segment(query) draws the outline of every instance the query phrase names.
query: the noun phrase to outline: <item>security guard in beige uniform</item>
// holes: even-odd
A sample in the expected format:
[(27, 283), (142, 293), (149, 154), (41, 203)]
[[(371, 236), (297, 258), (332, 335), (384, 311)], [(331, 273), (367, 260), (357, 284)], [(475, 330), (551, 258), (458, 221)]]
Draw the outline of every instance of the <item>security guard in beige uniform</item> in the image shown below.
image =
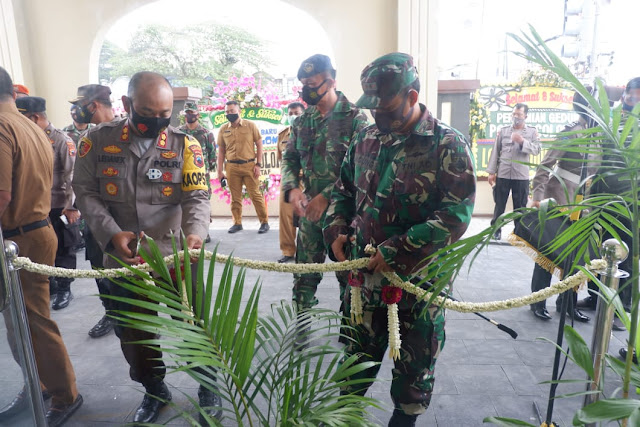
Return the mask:
[[(74, 178), (74, 188), (78, 198), (77, 202), (102, 249), (129, 264), (137, 263), (136, 255), (128, 246), (142, 233), (153, 238), (164, 256), (172, 253), (171, 236), (184, 233), (189, 248), (200, 248), (208, 230), (210, 211), (203, 154), (199, 142), (169, 125), (173, 103), (173, 94), (169, 82), (161, 75), (150, 72), (138, 72), (131, 78), (127, 94), (122, 99), (129, 118), (102, 124), (90, 130), (80, 140)], [(141, 340), (154, 339), (155, 335), (116, 324), (115, 331), (120, 340), (123, 353), (130, 366), (130, 375), (133, 380), (142, 383), (147, 392), (133, 419), (137, 423), (155, 422), (164, 403), (152, 396), (169, 401), (172, 395), (163, 381), (166, 369), (161, 359), (162, 354), (157, 347), (130, 344)], [(201, 406), (221, 406), (219, 396), (200, 386), (199, 394)], [(138, 297), (111, 281), (110, 295), (130, 297)], [(115, 310), (142, 311), (117, 301)], [(118, 267), (115, 260), (105, 256), (105, 268)], [(216, 416), (220, 410), (212, 409), (209, 415)]]
[[(70, 269), (76, 269), (76, 255), (73, 249), (80, 241), (81, 237), (76, 223), (81, 215), (73, 205), (74, 201), (73, 189), (71, 184), (76, 153), (76, 147), (72, 140), (63, 132), (52, 125), (47, 118), (45, 98), (27, 96), (16, 99), (16, 105), (19, 111), (43, 130), (51, 143), (54, 155), (53, 185), (51, 191), (51, 209), (49, 217), (58, 239), (58, 246), (55, 261), (55, 266)], [(73, 296), (70, 289), (72, 278), (50, 277), (50, 291), (53, 310), (59, 310), (68, 306)]]

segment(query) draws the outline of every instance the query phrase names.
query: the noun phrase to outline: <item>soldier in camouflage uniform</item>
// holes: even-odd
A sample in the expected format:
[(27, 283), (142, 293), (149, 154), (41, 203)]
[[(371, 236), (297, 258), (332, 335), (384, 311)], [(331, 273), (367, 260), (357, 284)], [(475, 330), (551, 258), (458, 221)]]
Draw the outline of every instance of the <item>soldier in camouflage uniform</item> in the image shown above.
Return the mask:
[(72, 123), (62, 129), (73, 141), (77, 148), (79, 139), (82, 134), (94, 125), (90, 123), (82, 123), (78, 122), (78, 113), (81, 109), (77, 104), (72, 104), (70, 110), (70, 114), (72, 118)]
[[(425, 258), (462, 237), (470, 221), (475, 197), (475, 176), (470, 152), (464, 137), (457, 131), (437, 121), (423, 105), (418, 103), (419, 81), (411, 56), (400, 53), (392, 53), (378, 58), (363, 70), (361, 77), (364, 94), (356, 103), (358, 107), (371, 109), (376, 122), (359, 133), (347, 152), (331, 197), (331, 202), (326, 215), (324, 235), (332, 259), (345, 261), (345, 245), (351, 235), (356, 239), (351, 243), (350, 256), (363, 257), (366, 244), (373, 244), (378, 250), (368, 264), (362, 285), (363, 321), (352, 334), (355, 340), (347, 345), (347, 355), (361, 354), (361, 360), (381, 361), (388, 346), (387, 309), (381, 297), (381, 288), (389, 283), (381, 273), (394, 271), (407, 281), (428, 263)], [(396, 360), (390, 394), (396, 407), (388, 426), (414, 426), (418, 415), (427, 411), (433, 389), (435, 362), (445, 340), (444, 311), (436, 306), (427, 307), (406, 291), (398, 304), (401, 338), (400, 358)], [(351, 386), (343, 391), (364, 394), (370, 384)], [(356, 376), (372, 379), (380, 368), (376, 366)], [(420, 316), (426, 307), (428, 316)]]
[[(303, 86), (302, 98), (309, 106), (293, 125), (288, 145), (283, 154), (282, 179), (282, 190), (285, 194), (285, 201), (291, 204), (300, 218), (296, 252), (296, 263), (324, 263), (326, 256), (326, 252), (322, 234), (322, 227), (331, 192), (338, 175), (341, 163), (353, 137), (367, 125), (367, 117), (340, 92), (335, 89), (335, 70), (327, 56), (317, 54), (303, 61), (297, 75)], [(293, 299), (301, 310), (310, 308), (318, 303), (315, 294), (319, 283), (322, 279), (322, 273), (294, 274)], [(337, 272), (341, 300), (347, 281), (347, 272)], [(300, 190), (300, 174), (301, 170), (304, 193)]]
[(199, 122), (199, 113), (196, 103), (192, 102), (186, 102), (184, 107), (185, 119), (185, 124), (177, 128), (199, 141), (202, 148), (205, 159), (205, 167), (208, 173), (216, 170), (216, 163), (217, 159), (216, 152), (216, 144), (213, 132), (202, 126)]

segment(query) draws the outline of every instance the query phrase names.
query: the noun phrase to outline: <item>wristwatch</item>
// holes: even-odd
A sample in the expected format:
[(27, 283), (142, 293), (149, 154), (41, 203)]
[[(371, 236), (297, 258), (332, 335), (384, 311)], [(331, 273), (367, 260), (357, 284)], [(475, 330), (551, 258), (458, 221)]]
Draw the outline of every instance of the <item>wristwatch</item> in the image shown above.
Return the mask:
[(261, 167), (262, 167), (262, 164), (258, 162), (256, 162), (256, 166)]

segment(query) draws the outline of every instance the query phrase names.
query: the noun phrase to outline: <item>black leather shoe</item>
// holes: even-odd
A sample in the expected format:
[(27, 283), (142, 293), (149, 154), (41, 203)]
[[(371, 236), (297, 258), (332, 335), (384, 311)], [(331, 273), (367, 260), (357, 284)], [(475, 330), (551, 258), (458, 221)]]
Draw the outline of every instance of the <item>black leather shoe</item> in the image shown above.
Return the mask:
[(294, 260), (294, 258), (293, 256), (289, 256), (285, 255), (283, 256), (276, 261), (279, 263), (286, 263)]
[[(628, 352), (626, 347), (622, 347), (619, 351), (619, 355), (620, 355), (622, 359), (626, 360), (626, 359)], [(637, 356), (634, 351), (633, 357), (632, 359), (633, 363), (638, 364), (638, 361)]]
[(243, 229), (242, 225), (238, 224), (234, 224), (233, 226), (229, 228), (228, 233), (230, 233), (232, 234), (237, 232), (243, 230)]
[(586, 316), (577, 309), (574, 309), (573, 313), (569, 313), (567, 314), (575, 320), (575, 321), (582, 322), (584, 323), (589, 321), (591, 317)]
[(207, 234), (206, 239), (205, 237), (204, 243), (208, 243), (211, 242), (211, 238), (210, 235)]
[[(0, 410), (0, 421), (3, 421), (12, 417), (27, 409), (28, 405), (28, 400), (26, 388), (23, 388), (9, 404)], [(42, 392), (43, 401), (46, 401), (52, 397), (46, 390)]]
[(501, 240), (501, 231), (500, 229), (498, 230), (494, 233), (493, 238), (495, 240)]
[(73, 299), (73, 295), (70, 290), (57, 291), (58, 292), (54, 298), (52, 305), (52, 310), (60, 310), (66, 308), (69, 304), (72, 299)]
[(268, 223), (262, 223), (258, 231), (259, 234), (263, 234), (269, 231), (270, 227)]
[[(201, 385), (198, 390), (199, 406), (204, 409), (207, 414), (207, 417), (211, 419), (214, 418), (221, 421), (222, 415), (222, 402), (221, 398), (218, 394), (213, 391), (211, 391)], [(199, 421), (202, 426), (209, 425), (206, 419), (201, 413), (199, 416)]]
[(418, 415), (409, 415), (397, 409), (395, 409), (388, 423), (388, 427), (415, 427)]
[(56, 427), (61, 425), (65, 423), (82, 404), (83, 400), (82, 396), (79, 394), (74, 402), (68, 405), (52, 405), (46, 413), (46, 417), (47, 421), (49, 427)]
[(597, 298), (592, 296), (589, 296), (577, 302), (576, 306), (578, 309), (595, 310), (597, 305)]
[(543, 320), (551, 320), (552, 318), (546, 308), (538, 308), (532, 311), (537, 318), (539, 318)]
[[(146, 393), (141, 404), (137, 409), (132, 422), (139, 423), (152, 423), (157, 420), (160, 410), (168, 404), (166, 403), (172, 399), (171, 393), (164, 382), (152, 386), (146, 387)], [(156, 397), (163, 399), (163, 401), (156, 399)]]
[(114, 324), (114, 320), (110, 318), (106, 314), (89, 330), (88, 334), (90, 337), (95, 338), (101, 337), (109, 333), (113, 328)]

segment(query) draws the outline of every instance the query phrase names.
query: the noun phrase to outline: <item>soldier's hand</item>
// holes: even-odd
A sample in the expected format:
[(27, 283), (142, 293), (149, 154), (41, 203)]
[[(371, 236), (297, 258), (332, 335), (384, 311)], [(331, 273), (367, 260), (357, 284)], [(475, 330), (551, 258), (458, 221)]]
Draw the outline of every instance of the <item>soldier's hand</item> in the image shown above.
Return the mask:
[(187, 246), (189, 249), (200, 249), (202, 246), (203, 242), (201, 238), (197, 235), (193, 234), (190, 234), (186, 236)]
[[(122, 231), (117, 233), (112, 237), (111, 242), (119, 258), (124, 262), (131, 265), (139, 264), (139, 260), (136, 254), (130, 249), (130, 245), (132, 241), (136, 241), (138, 236), (134, 233), (130, 231)], [(141, 235), (142, 238), (142, 232)]]
[(496, 174), (489, 174), (488, 177), (488, 182), (491, 187), (493, 187), (496, 183)]
[(306, 218), (314, 222), (319, 220), (327, 208), (329, 203), (329, 201), (321, 194), (317, 194), (308, 204), (306, 208)]
[(386, 262), (383, 257), (380, 251), (378, 250), (375, 255), (372, 256), (367, 266), (368, 270), (377, 273), (388, 272), (392, 272), (393, 270)]
[(77, 221), (78, 221), (80, 217), (80, 213), (78, 210), (72, 209), (65, 209), (61, 212), (67, 217), (69, 224), (73, 224)]
[(331, 245), (331, 248), (337, 261), (341, 262), (347, 260), (346, 256), (344, 252), (344, 247), (347, 241), (347, 235), (339, 234), (338, 236)]
[(289, 202), (293, 207), (296, 214), (300, 217), (305, 217), (306, 215), (307, 200), (306, 197), (299, 188), (295, 188), (289, 191)]

